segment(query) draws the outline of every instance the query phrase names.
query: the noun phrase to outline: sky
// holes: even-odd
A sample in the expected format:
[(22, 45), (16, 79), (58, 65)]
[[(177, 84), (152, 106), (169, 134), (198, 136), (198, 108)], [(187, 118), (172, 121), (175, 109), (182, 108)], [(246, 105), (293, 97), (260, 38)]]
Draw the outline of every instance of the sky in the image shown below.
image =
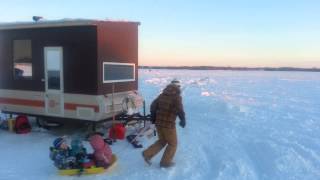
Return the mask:
[(278, 67), (288, 66), (293, 67), (320, 67), (320, 1), (316, 0), (200, 0), (120, 0), (113, 1), (105, 0), (92, 0), (88, 1), (74, 0), (0, 0), (0, 22), (30, 21), (32, 16), (37, 15), (49, 20), (68, 18), (77, 18), (127, 20), (142, 22), (139, 28), (139, 65), (165, 66), (219, 66)]

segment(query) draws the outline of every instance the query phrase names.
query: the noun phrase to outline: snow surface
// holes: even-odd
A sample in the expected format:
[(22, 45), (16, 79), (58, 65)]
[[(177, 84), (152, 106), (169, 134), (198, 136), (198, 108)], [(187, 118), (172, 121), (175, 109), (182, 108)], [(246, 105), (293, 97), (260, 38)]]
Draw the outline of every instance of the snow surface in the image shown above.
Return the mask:
[[(113, 172), (109, 174), (75, 177), (63, 177), (59, 176), (49, 157), (49, 147), (57, 134), (51, 131), (44, 131), (35, 128), (32, 134), (18, 135), (0, 130), (0, 180), (22, 179), (67, 179), (123, 180), (128, 179), (133, 180), (150, 179), (154, 180), (211, 179), (263, 179), (267, 180), (274, 179), (320, 179), (320, 73), (298, 72), (276, 72), (252, 71), (248, 72), (234, 71), (203, 71), (181, 70), (139, 70), (139, 90), (146, 99), (148, 105), (172, 79), (176, 78), (182, 81), (183, 97), (188, 125), (185, 129), (177, 128), (179, 140), (178, 150), (175, 158), (176, 166), (169, 169), (159, 169), (159, 162), (162, 153), (153, 159), (153, 164), (150, 168), (144, 163), (141, 157), (141, 149), (134, 149), (125, 141), (119, 141), (111, 148), (119, 157), (118, 165)], [(155, 139), (142, 138), (142, 143), (146, 147), (152, 143)]]

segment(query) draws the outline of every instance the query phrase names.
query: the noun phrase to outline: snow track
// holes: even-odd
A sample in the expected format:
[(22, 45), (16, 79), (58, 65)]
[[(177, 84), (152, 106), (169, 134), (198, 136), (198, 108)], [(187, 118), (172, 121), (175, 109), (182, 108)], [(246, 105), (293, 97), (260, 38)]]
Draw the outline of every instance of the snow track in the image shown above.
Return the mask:
[[(274, 180), (283, 179), (312, 180), (319, 179), (320, 175), (320, 73), (292, 72), (274, 72), (204, 71), (176, 70), (140, 70), (139, 88), (142, 95), (146, 98), (148, 107), (151, 102), (172, 79), (176, 78), (182, 81), (183, 97), (187, 120), (187, 125), (185, 129), (177, 127), (179, 144), (175, 158), (176, 166), (169, 169), (163, 169), (159, 167), (160, 155), (154, 158), (150, 167), (146, 165), (142, 159), (141, 149), (134, 149), (125, 141), (119, 141), (111, 148), (119, 157), (118, 165), (112, 173), (93, 176), (69, 177), (59, 177), (49, 158), (49, 147), (56, 135), (50, 132), (35, 132), (25, 135), (17, 135), (0, 130), (0, 154), (1, 158), (0, 169), (0, 180), (27, 179), (34, 180), (39, 179), (61, 179), (124, 180), (139, 180), (143, 179), (162, 180), (180, 180), (184, 179), (197, 180), (227, 180), (231, 179), (246, 180)], [(146, 147), (156, 140), (142, 138), (142, 144)]]

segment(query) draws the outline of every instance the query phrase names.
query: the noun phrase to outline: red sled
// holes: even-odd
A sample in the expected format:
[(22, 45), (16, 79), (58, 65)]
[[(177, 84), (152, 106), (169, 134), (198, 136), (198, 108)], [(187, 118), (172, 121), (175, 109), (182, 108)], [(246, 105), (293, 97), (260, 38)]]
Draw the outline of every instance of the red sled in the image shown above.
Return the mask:
[(95, 162), (91, 160), (91, 161), (86, 162), (82, 163), (82, 167), (85, 168), (90, 168), (94, 166), (95, 166)]

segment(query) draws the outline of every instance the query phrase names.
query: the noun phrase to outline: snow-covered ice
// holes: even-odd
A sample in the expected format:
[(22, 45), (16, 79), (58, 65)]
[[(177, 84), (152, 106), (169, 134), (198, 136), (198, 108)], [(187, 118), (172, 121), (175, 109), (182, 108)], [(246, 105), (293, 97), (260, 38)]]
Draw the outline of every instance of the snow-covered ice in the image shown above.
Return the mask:
[[(198, 179), (202, 180), (215, 179), (221, 180), (226, 179), (307, 179), (314, 180), (320, 178), (320, 73), (300, 72), (230, 71), (159, 70), (139, 70), (139, 90), (146, 99), (148, 105), (172, 79), (176, 78), (182, 81), (183, 96), (188, 126), (184, 129), (178, 127), (179, 146), (175, 158), (176, 166), (167, 170), (159, 168), (160, 153), (154, 160), (151, 167), (146, 166), (141, 157), (141, 149), (134, 149), (125, 141), (118, 141), (112, 148), (119, 158), (118, 165), (112, 174), (75, 177), (62, 177), (58, 175), (56, 170), (48, 156), (51, 143), (57, 135), (50, 131), (38, 131), (25, 135), (17, 135), (0, 129), (0, 180), (23, 179), (78, 179), (139, 180), (144, 179), (165, 180)], [(146, 147), (156, 140), (143, 138), (142, 143)]]

